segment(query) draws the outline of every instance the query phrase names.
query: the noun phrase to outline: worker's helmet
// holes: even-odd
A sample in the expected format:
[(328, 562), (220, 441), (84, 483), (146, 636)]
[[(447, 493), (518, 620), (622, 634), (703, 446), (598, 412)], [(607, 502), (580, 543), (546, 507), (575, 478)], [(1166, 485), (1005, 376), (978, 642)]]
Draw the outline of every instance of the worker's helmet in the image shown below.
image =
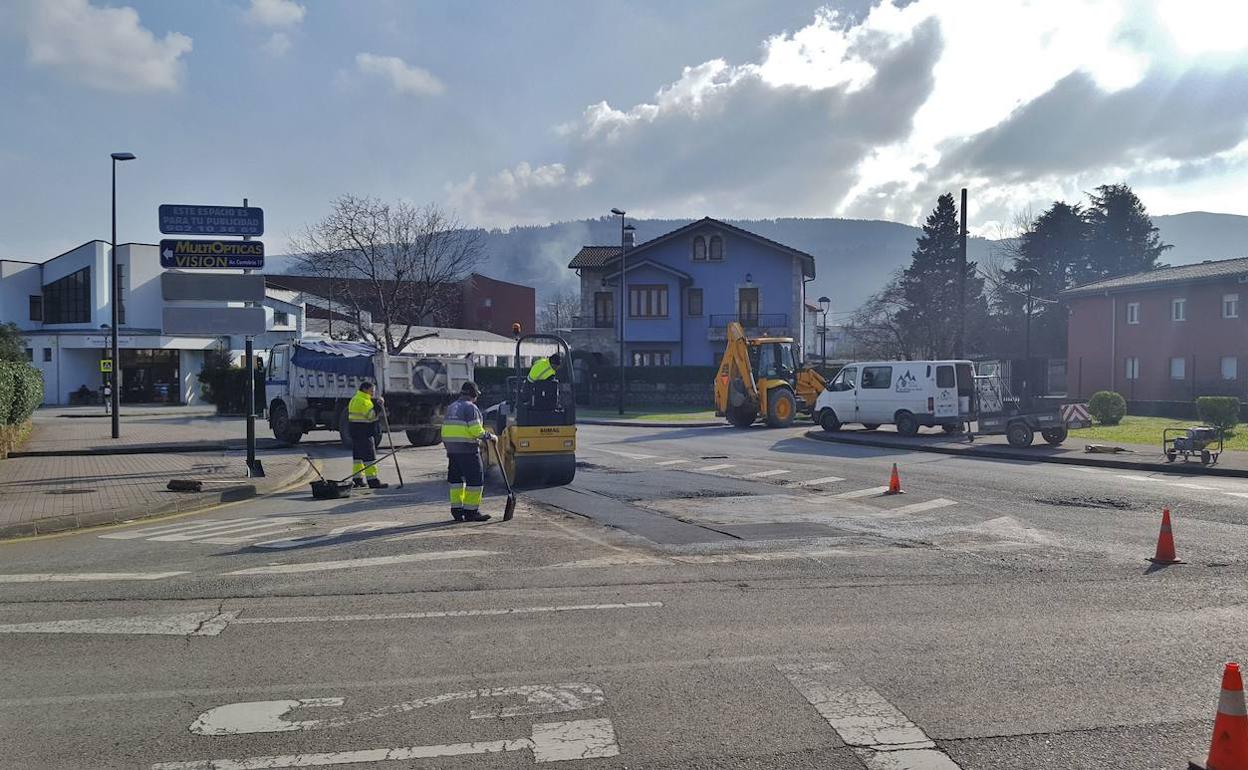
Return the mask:
[(475, 398), (480, 395), (479, 389), (476, 383), (471, 381), (466, 381), (461, 387), (460, 392), (461, 396), (465, 396)]
[(521, 324), (517, 322), (512, 324), (512, 332), (513, 336), (518, 338), (521, 334), (522, 330)]

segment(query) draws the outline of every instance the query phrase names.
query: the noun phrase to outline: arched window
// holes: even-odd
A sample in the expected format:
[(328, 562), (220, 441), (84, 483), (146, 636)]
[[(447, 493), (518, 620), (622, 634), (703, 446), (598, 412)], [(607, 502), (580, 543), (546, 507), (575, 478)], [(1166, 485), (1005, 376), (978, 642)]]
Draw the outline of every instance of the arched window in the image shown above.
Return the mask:
[(698, 261), (702, 261), (706, 260), (707, 256), (706, 241), (701, 235), (694, 238), (693, 245), (693, 260)]
[(718, 261), (723, 259), (723, 241), (721, 237), (717, 235), (710, 238), (709, 259), (711, 260)]

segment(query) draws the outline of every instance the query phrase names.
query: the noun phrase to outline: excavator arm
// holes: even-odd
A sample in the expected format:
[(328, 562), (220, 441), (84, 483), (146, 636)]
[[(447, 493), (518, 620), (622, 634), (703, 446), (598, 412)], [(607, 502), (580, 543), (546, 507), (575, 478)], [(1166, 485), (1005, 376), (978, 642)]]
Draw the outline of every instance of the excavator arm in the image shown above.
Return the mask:
[(728, 324), (726, 336), (727, 344), (715, 382), (715, 404), (717, 413), (725, 415), (732, 424), (744, 426), (753, 423), (759, 414), (760, 396), (749, 355), (749, 345), (741, 324), (735, 321)]

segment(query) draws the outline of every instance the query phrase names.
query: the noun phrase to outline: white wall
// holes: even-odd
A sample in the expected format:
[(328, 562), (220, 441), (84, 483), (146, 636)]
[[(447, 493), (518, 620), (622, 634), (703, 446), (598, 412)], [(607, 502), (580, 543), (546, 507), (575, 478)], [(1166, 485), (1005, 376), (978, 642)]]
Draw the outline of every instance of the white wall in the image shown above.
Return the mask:
[(37, 328), (40, 323), (29, 320), (29, 296), (41, 294), (40, 265), (4, 260), (0, 260), (0, 322), (14, 322), (23, 330)]
[(54, 359), (59, 361), (58, 377), (60, 385), (57, 404), (68, 405), (70, 394), (84, 385), (97, 392), (103, 379), (99, 371), (100, 350), (85, 348), (76, 349), (62, 348)]
[(121, 328), (148, 329), (161, 329), (163, 300), (161, 289), (160, 275), (163, 271), (159, 262), (159, 246), (144, 244), (125, 244), (118, 246), (118, 263), (125, 266), (125, 282), (121, 288), (127, 318)]

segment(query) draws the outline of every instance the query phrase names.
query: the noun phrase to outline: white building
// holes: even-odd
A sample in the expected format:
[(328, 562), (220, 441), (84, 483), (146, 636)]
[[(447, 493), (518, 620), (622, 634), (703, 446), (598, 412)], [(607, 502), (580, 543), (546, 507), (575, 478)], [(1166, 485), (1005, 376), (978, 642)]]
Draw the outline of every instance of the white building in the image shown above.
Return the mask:
[[(46, 405), (68, 405), (76, 392), (99, 394), (106, 376), (100, 372), (100, 361), (109, 357), (111, 310), (109, 302), (109, 244), (96, 239), (41, 263), (0, 259), (0, 322), (14, 322), (23, 331), (28, 359), (44, 376)], [(205, 351), (218, 350), (240, 356), (244, 345), (243, 337), (217, 336), (168, 336), (161, 333), (163, 301), (160, 277), (162, 272), (157, 245), (130, 243), (117, 246), (120, 292), (119, 359), (116, 363), (122, 403), (199, 404), (201, 395), (197, 376), (203, 367)], [(304, 304), (296, 292), (266, 288), (267, 332), (255, 338), (255, 349), (261, 353), (276, 342), (299, 337), (304, 333)]]

